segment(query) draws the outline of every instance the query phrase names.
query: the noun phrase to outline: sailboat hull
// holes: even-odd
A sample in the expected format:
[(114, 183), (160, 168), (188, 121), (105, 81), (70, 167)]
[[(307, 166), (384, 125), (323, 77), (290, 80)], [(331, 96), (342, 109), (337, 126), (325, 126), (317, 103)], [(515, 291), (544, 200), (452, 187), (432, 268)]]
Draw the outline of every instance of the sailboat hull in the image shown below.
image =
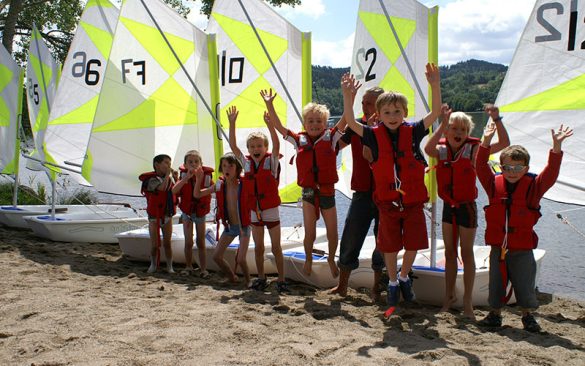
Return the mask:
[(144, 226), (148, 223), (147, 217), (138, 213), (134, 209), (118, 206), (110, 210), (103, 210), (97, 209), (92, 212), (82, 213), (58, 214), (53, 218), (49, 215), (31, 216), (25, 216), (24, 219), (37, 236), (55, 241), (76, 242), (117, 243), (115, 234)]
[[(418, 302), (436, 305), (442, 305), (445, 293), (444, 249), (437, 251), (437, 267), (430, 268), (430, 256), (419, 253), (414, 263), (413, 268), (415, 278), (413, 286)], [(489, 288), (489, 258), (490, 248), (486, 246), (476, 246), (474, 249), (476, 268), (476, 273), (472, 297), (473, 306), (489, 306), (488, 302)], [(463, 301), (464, 290), (463, 279), (463, 269), (460, 262), (456, 279), (455, 294), (457, 300), (453, 306), (458, 307), (463, 307)], [(537, 279), (539, 274), (543, 258), (545, 254), (545, 250), (539, 249), (534, 249), (534, 255), (537, 265)], [(515, 298), (513, 295), (509, 303), (515, 303)]]

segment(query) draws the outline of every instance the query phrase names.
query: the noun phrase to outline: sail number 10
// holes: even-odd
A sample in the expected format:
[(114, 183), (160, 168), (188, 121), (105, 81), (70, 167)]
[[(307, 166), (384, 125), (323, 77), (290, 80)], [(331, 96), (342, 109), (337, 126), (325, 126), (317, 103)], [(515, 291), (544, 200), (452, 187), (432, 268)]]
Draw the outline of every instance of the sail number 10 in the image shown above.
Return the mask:
[[(553, 16), (563, 15), (565, 12), (564, 6), (559, 2), (553, 2), (549, 3), (545, 3), (538, 7), (536, 21), (549, 33), (547, 34), (539, 35), (535, 37), (535, 42), (539, 43), (541, 42), (560, 41), (562, 38), (562, 33), (549, 22)], [(576, 38), (578, 18), (578, 0), (571, 0), (571, 9), (569, 13), (569, 24), (567, 50), (570, 51), (574, 51), (576, 46)], [(585, 49), (585, 40), (580, 45), (580, 49)]]

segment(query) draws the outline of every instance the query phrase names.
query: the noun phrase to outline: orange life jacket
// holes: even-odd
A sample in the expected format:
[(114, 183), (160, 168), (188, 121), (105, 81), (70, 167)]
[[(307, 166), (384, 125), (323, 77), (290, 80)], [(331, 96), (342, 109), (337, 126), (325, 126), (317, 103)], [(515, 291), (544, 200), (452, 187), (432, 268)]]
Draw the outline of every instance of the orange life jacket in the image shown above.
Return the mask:
[(541, 215), (540, 211), (540, 207), (529, 207), (527, 200), (533, 186), (535, 174), (526, 174), (516, 183), (516, 187), (514, 191), (511, 195), (507, 192), (506, 185), (506, 181), (502, 173), (495, 176), (494, 189), (494, 194), (489, 199), (489, 205), (484, 208), (486, 219), (486, 223), (485, 240), (487, 245), (498, 246), (504, 246), (504, 239), (508, 250), (526, 250), (536, 248), (538, 243), (538, 237), (533, 229)]
[(439, 160), (436, 173), (437, 177), (438, 194), (446, 204), (455, 207), (462, 203), (475, 201), (478, 195), (478, 191), (476, 185), (476, 172), (472, 161), (473, 155), (473, 148), (479, 144), (480, 140), (476, 138), (468, 137), (461, 147), (455, 157), (445, 139), (439, 140)]
[[(248, 186), (246, 190), (252, 194), (251, 200), (254, 208), (258, 207), (261, 211), (279, 206), (281, 202), (278, 191), (279, 180), (272, 175), (271, 153), (267, 153), (259, 163), (257, 167), (251, 156), (246, 156), (243, 169), (244, 173), (244, 184)], [(277, 171), (280, 173), (280, 163)]]
[(332, 186), (338, 181), (338, 177), (336, 167), (336, 158), (337, 152), (331, 147), (332, 129), (327, 129), (314, 144), (306, 132), (299, 132), (299, 139), (296, 162), (297, 168), (297, 182), (300, 187), (318, 189), (322, 186), (328, 185)]
[[(250, 198), (251, 194), (248, 190), (249, 186), (244, 184), (244, 179), (242, 178), (238, 180), (238, 198), (237, 202), (240, 224), (242, 227), (251, 225), (251, 202)], [(216, 206), (217, 204), (216, 220), (219, 224), (220, 221), (227, 227), (229, 223), (228, 220), (228, 213), (227, 202), (225, 198), (227, 194), (227, 184), (224, 177), (220, 177), (221, 185), (221, 189), (216, 192)]]
[(176, 196), (171, 192), (173, 184), (170, 184), (166, 191), (162, 191), (158, 190), (152, 191), (147, 190), (148, 182), (151, 178), (157, 177), (156, 172), (152, 171), (150, 172), (143, 173), (139, 176), (139, 180), (142, 182), (141, 193), (147, 198), (147, 212), (150, 217), (158, 218), (161, 219), (168, 216), (173, 216), (176, 212), (176, 205), (177, 203)]
[[(196, 182), (196, 178), (194, 176), (184, 184), (179, 193), (179, 207), (183, 213), (190, 215), (195, 213), (197, 217), (202, 217), (206, 215), (210, 212), (211, 195), (206, 196), (196, 199), (193, 195), (194, 186)], [(214, 171), (212, 168), (204, 166), (202, 167), (204, 174), (204, 180), (202, 183), (201, 188), (206, 188), (213, 185), (212, 175)], [(180, 172), (186, 174), (188, 170), (183, 164), (179, 168)]]
[(414, 151), (413, 133), (414, 127), (403, 123), (398, 129), (398, 151), (394, 151), (391, 139), (389, 135), (391, 133), (383, 124), (373, 127), (373, 131), (378, 145), (378, 159), (371, 164), (375, 181), (374, 200), (378, 203), (394, 202), (411, 205), (428, 202), (428, 194), (424, 182), (425, 164), (416, 159)]

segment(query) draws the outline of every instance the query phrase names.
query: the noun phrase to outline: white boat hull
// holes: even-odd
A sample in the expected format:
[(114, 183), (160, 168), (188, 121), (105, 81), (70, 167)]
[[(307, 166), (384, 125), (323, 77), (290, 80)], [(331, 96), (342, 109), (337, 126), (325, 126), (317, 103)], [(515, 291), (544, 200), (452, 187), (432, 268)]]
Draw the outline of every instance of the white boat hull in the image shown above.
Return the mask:
[[(444, 250), (437, 250), (437, 264), (435, 268), (430, 268), (430, 256), (426, 253), (419, 253), (414, 263), (413, 268), (415, 279), (413, 283), (413, 287), (418, 301), (422, 303), (426, 303), (434, 305), (442, 305), (444, 299), (445, 293)], [(486, 246), (474, 246), (476, 268), (476, 272), (472, 298), (473, 306), (489, 306), (488, 302), (489, 288), (489, 259), (490, 247)], [(463, 307), (464, 286), (463, 281), (463, 268), (460, 262), (456, 279), (455, 294), (457, 300), (454, 305), (456, 307)], [(537, 265), (537, 278), (539, 273), (542, 260), (545, 254), (545, 250), (539, 249), (535, 249), (534, 254)], [(515, 298), (513, 295), (509, 303), (515, 303)]]
[[(24, 219), (25, 216), (29, 216), (50, 215), (51, 205), (22, 205), (18, 206), (0, 206), (0, 223), (8, 227), (26, 229), (30, 229), (27, 223)], [(97, 209), (104, 210), (109, 210), (124, 207), (120, 205), (55, 205), (56, 211), (58, 213), (90, 213)]]
[[(121, 233), (116, 235), (121, 250), (125, 257), (131, 260), (144, 261), (149, 261), (151, 243), (148, 227)], [(184, 251), (184, 234), (182, 224), (173, 225), (173, 230), (171, 240), (171, 246), (173, 253), (173, 263), (186, 263)], [(301, 245), (304, 237), (304, 231), (302, 227), (283, 227), (281, 230), (281, 246), (285, 249)], [(219, 268), (213, 260), (213, 255), (216, 245), (216, 225), (209, 225), (206, 231), (205, 243), (206, 245), (206, 254), (207, 270), (219, 271)], [(265, 231), (265, 258), (264, 265), (266, 274), (272, 274), (277, 273), (275, 264), (266, 257), (271, 254), (271, 243), (269, 235)], [(234, 240), (226, 250), (224, 257), (231, 266), (235, 265), (236, 254), (239, 247), (239, 239), (235, 238)], [(246, 258), (246, 261), (251, 274), (257, 274), (257, 270), (254, 252), (255, 246), (252, 238)], [(322, 241), (326, 240), (326, 233), (324, 228), (317, 228), (317, 241)], [(199, 251), (194, 243), (193, 250), (193, 261), (199, 266)], [(166, 260), (163, 248), (160, 258), (161, 262), (165, 264)], [(239, 268), (237, 272), (242, 272)]]
[(144, 226), (148, 223), (147, 217), (139, 214), (131, 208), (120, 206), (114, 206), (110, 210), (97, 209), (93, 212), (83, 213), (56, 214), (53, 220), (52, 215), (31, 216), (25, 216), (24, 219), (37, 236), (55, 241), (76, 242), (117, 243), (115, 234)]

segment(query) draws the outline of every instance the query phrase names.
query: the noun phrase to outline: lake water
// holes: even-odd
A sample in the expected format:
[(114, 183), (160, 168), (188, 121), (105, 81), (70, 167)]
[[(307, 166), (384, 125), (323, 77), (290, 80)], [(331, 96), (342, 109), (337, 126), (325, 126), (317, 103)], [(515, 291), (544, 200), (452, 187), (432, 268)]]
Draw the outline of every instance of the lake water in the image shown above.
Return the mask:
[[(542, 199), (542, 216), (536, 227), (536, 231), (540, 239), (539, 247), (547, 251), (542, 264), (538, 286), (541, 291), (557, 295), (581, 300), (585, 300), (585, 264), (582, 253), (585, 241), (585, 207), (554, 202), (549, 200)], [(281, 206), (281, 220), (283, 226), (291, 226), (302, 223), (302, 215), (300, 207), (290, 206)], [(136, 208), (145, 207), (145, 199), (141, 197), (129, 197), (104, 194), (98, 194), (99, 202), (128, 202)], [(487, 203), (487, 198), (482, 188), (478, 187), (480, 194), (478, 200), (479, 222), (475, 245), (484, 245), (483, 236), (485, 229), (485, 221), (481, 208)], [(350, 200), (342, 194), (337, 193), (336, 202), (338, 217), (338, 230), (340, 237), (342, 231)], [(47, 184), (46, 176), (22, 168), (20, 182), (27, 185), (32, 181), (35, 188), (38, 181)], [(70, 194), (81, 187), (70, 182), (65, 184), (67, 192), (63, 193), (63, 187), (58, 188), (58, 194)], [(437, 206), (437, 219), (439, 223), (437, 227), (437, 236), (441, 237), (440, 224), (442, 205), (439, 199)], [(569, 224), (564, 223), (557, 217), (557, 213), (561, 214)], [(318, 226), (324, 226), (321, 218)], [(429, 219), (426, 225), (430, 225)]]

